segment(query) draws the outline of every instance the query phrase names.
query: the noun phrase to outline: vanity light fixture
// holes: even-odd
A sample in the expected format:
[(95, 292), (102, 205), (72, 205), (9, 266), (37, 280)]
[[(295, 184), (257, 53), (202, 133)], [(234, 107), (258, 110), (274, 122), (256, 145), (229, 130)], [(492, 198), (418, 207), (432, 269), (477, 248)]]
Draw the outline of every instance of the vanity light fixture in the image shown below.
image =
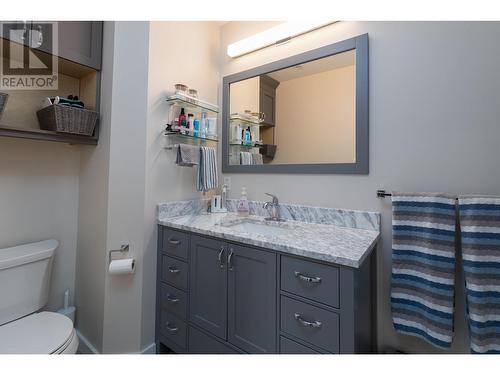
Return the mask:
[(236, 57), (273, 45), (281, 45), (291, 40), (292, 38), (334, 23), (338, 21), (292, 21), (288, 22), (285, 22), (259, 33), (229, 45), (227, 48), (227, 53), (229, 57)]

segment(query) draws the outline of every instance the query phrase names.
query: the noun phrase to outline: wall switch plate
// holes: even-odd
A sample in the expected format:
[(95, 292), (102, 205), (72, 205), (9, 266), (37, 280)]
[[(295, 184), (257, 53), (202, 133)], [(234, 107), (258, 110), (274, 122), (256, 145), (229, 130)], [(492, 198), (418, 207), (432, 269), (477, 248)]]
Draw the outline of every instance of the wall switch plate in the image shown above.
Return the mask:
[(224, 184), (227, 186), (227, 190), (231, 190), (231, 177), (224, 177)]

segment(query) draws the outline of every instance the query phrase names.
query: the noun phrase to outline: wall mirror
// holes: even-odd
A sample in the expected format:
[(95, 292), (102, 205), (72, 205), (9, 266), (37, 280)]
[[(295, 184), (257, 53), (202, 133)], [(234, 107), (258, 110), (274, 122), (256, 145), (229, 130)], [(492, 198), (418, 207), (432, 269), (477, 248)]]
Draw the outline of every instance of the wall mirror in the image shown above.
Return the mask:
[(250, 173), (345, 173), (368, 174), (368, 34), (346, 40), (223, 78), (223, 129), (222, 140), (223, 172)]

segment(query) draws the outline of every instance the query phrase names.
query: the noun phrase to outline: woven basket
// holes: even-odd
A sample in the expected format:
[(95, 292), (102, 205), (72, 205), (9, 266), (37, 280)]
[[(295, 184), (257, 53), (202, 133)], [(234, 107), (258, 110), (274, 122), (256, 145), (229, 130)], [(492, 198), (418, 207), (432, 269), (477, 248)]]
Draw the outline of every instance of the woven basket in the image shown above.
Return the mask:
[(6, 106), (9, 95), (5, 93), (1, 93), (0, 91), (0, 119), (1, 119), (3, 112)]
[(91, 136), (93, 134), (98, 118), (98, 113), (90, 110), (54, 104), (37, 111), (37, 115), (40, 126), (41, 129), (59, 132), (83, 135)]

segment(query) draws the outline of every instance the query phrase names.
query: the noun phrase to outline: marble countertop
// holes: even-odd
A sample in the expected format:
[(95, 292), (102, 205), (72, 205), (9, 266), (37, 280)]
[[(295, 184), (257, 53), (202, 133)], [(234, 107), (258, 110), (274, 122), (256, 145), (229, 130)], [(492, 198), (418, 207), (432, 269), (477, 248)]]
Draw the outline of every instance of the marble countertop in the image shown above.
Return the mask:
[[(183, 230), (245, 244), (279, 251), (283, 253), (296, 255), (355, 268), (359, 268), (364, 260), (375, 246), (381, 233), (377, 230), (363, 229), (327, 224), (305, 222), (292, 220), (277, 223), (271, 222), (266, 222), (263, 216), (252, 215), (247, 217), (242, 217), (233, 212), (223, 213), (188, 212), (175, 216), (161, 214), (161, 210), (159, 208), (158, 223), (171, 228)], [(284, 227), (290, 229), (285, 231), (279, 230), (274, 234), (263, 234), (243, 232), (231, 226), (249, 221), (257, 225), (264, 221), (266, 225)]]

